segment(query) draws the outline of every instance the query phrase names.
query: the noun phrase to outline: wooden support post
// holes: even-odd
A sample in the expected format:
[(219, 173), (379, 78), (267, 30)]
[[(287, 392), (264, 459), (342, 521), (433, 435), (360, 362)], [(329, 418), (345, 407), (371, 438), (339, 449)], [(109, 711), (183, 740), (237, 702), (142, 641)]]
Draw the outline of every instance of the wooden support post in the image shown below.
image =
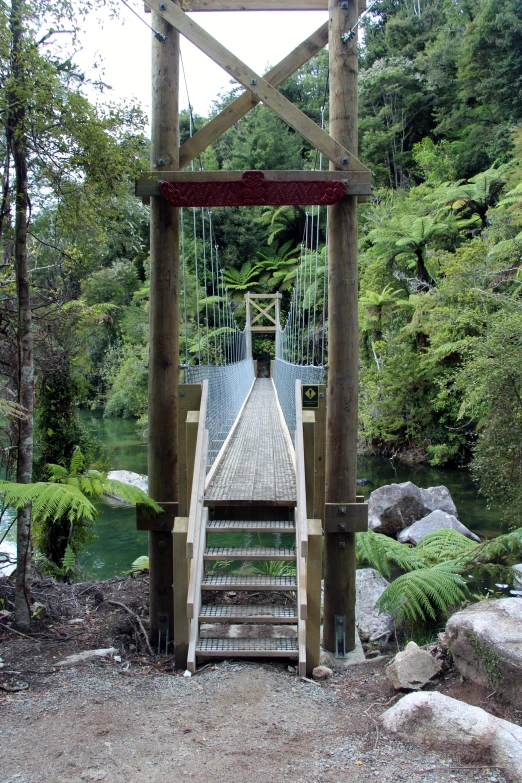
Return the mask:
[(322, 556), (322, 527), (320, 519), (308, 519), (308, 544), (307, 567), (307, 608), (306, 631), (306, 672), (309, 677), (314, 668), (320, 664), (320, 636), (321, 602)]
[(245, 294), (246, 315), (245, 328), (245, 340), (246, 354), (245, 359), (252, 359), (252, 337), (251, 320), (252, 314), (251, 314), (250, 291)]
[(313, 516), (315, 480), (315, 411), (311, 410), (303, 410), (303, 438), (304, 450), (305, 472), (306, 495), (307, 507), (307, 515), (310, 520)]
[[(150, 292), (149, 418), (149, 441), (148, 454), (149, 494), (156, 500), (165, 502), (178, 500), (177, 475), (177, 396), (179, 339), (178, 330), (179, 311), (178, 280), (179, 258), (179, 210), (170, 206), (163, 198), (151, 197), (150, 254), (151, 267)], [(167, 37), (162, 43), (154, 36), (152, 42), (152, 107), (151, 130), (151, 167), (158, 171), (178, 168), (179, 142), (178, 119), (179, 55), (179, 34), (159, 13), (152, 13), (152, 27)], [(161, 649), (165, 649), (164, 638), (168, 627), (168, 641), (172, 639), (174, 622), (173, 583), (173, 550), (172, 533), (149, 532), (150, 596), (150, 621), (151, 641), (156, 644), (161, 635)]]
[(201, 398), (202, 388), (201, 384), (180, 384), (178, 388), (178, 495), (179, 501), (178, 516), (183, 517), (189, 515), (190, 494), (187, 490), (188, 482), (188, 476), (193, 470), (193, 453), (191, 463), (188, 462), (187, 455), (187, 415), (189, 411), (198, 411), (201, 404)]
[(188, 411), (186, 421), (186, 453), (187, 473), (186, 484), (187, 496), (190, 502), (193, 481), (197, 438), (199, 422), (199, 410), (197, 411)]
[[(356, 503), (356, 485), (358, 386), (357, 260), (357, 197), (348, 196), (328, 208), (329, 230), (329, 279), (328, 283), (329, 339), (326, 477), (326, 501), (330, 503)], [(330, 132), (335, 141), (357, 156), (357, 35), (345, 44), (340, 37), (355, 25), (358, 15), (357, 0), (348, 0), (347, 4), (329, 0)], [(325, 533), (325, 597), (323, 640), (324, 648), (342, 657), (355, 646), (355, 533)]]
[(188, 524), (188, 517), (176, 517), (174, 522), (173, 545), (174, 573), (174, 645), (175, 667), (179, 669), (186, 669), (189, 638), (189, 622), (187, 614), (187, 600), (189, 573), (189, 562), (186, 556), (186, 548)]
[(319, 385), (318, 389), (319, 395), (319, 406), (315, 411), (315, 476), (314, 499), (314, 507), (312, 517), (321, 519), (324, 523), (325, 483), (325, 464), (326, 442), (326, 413), (327, 409), (326, 398), (326, 385)]

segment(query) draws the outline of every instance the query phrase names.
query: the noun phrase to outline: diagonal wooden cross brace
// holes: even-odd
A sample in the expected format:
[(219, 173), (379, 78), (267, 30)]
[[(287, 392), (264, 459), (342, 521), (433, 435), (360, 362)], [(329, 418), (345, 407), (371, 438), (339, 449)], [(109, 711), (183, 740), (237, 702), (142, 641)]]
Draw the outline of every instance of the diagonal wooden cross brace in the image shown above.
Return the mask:
[[(181, 169), (186, 166), (240, 119), (258, 104), (259, 100), (249, 90), (237, 98), (193, 136), (181, 145), (179, 152), (179, 164)], [(275, 66), (264, 75), (264, 79), (274, 87), (279, 86), (323, 48), (328, 43), (328, 22), (326, 22)]]
[(277, 325), (274, 316), (270, 315), (269, 311), (275, 308), (275, 300), (271, 302), (264, 308), (257, 304), (256, 300), (250, 299), (250, 303), (259, 311), (255, 318), (251, 319), (251, 326), (253, 326), (262, 316), (266, 316), (274, 325)]
[(160, 0), (147, 0), (147, 4), (212, 60), (222, 67), (230, 76), (241, 84), (257, 98), (268, 106), (283, 120), (321, 152), (341, 171), (369, 171), (363, 164), (288, 100), (267, 81), (246, 65), (189, 17), (185, 12), (168, 0), (166, 10), (160, 10)]

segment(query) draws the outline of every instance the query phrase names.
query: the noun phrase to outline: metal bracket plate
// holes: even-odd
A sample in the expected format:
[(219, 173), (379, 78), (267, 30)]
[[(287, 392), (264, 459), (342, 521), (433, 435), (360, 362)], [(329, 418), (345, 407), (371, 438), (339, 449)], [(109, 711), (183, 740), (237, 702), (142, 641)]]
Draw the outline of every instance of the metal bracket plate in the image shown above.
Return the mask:
[(346, 615), (335, 615), (335, 658), (346, 658)]

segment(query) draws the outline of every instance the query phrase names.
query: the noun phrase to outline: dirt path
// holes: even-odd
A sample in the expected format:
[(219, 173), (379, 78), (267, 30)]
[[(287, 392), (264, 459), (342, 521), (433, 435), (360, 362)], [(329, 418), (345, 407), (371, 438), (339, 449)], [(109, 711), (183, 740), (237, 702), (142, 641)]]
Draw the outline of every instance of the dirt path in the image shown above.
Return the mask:
[[(0, 671), (0, 683), (28, 688), (17, 692), (0, 692), (0, 783), (81, 783), (86, 780), (113, 783), (174, 783), (191, 779), (197, 783), (352, 783), (371, 780), (413, 783), (447, 783), (456, 782), (504, 783), (504, 777), (495, 770), (455, 770), (451, 766), (473, 765), (473, 759), (455, 762), (434, 753), (425, 753), (381, 734), (376, 719), (396, 696), (383, 671), (387, 658), (353, 666), (320, 685), (299, 680), (287, 664), (222, 662), (207, 667), (189, 679), (171, 669), (170, 659), (151, 660), (136, 650), (132, 620), (99, 598), (117, 595), (138, 610), (146, 588), (146, 580), (112, 580), (97, 587), (99, 594), (82, 605), (81, 585), (72, 594), (62, 585), (63, 601), (56, 601), (55, 608), (70, 606), (72, 611), (42, 625), (37, 641), (23, 640), (5, 631), (0, 651), (5, 666)], [(57, 661), (81, 649), (112, 645), (118, 648), (122, 660), (109, 657), (57, 670)], [(451, 676), (440, 687), (452, 695), (467, 696), (457, 679)], [(467, 700), (486, 698), (484, 694), (469, 691)]]

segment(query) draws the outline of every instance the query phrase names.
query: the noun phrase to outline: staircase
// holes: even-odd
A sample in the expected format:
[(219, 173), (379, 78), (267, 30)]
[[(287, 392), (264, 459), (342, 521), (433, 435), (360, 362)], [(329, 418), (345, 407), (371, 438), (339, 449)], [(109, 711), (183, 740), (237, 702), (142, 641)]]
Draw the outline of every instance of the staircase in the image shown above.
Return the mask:
[[(204, 538), (202, 545), (203, 570), (198, 599), (197, 633), (193, 634), (189, 648), (188, 669), (195, 670), (197, 657), (206, 658), (214, 657), (283, 658), (297, 659), (300, 672), (304, 674), (306, 666), (305, 638), (299, 645), (299, 595), (301, 586), (297, 571), (296, 528), (294, 520), (243, 520), (219, 519), (206, 522)], [(291, 536), (295, 539), (292, 546), (244, 546), (245, 536), (267, 535), (271, 537)], [(233, 545), (225, 547), (212, 547), (212, 538), (217, 535), (229, 534)], [(239, 566), (233, 573), (220, 573), (214, 566), (224, 561)], [(287, 570), (295, 572), (271, 576), (270, 571), (279, 571), (277, 564), (286, 562), (294, 566)], [(267, 574), (255, 573), (255, 563), (262, 561), (266, 564)], [(279, 515), (283, 517), (285, 511), (291, 516), (294, 509), (279, 509)], [(220, 516), (226, 515), (227, 509), (219, 508)]]
[[(189, 625), (187, 667), (193, 673), (202, 658), (287, 658), (296, 661), (300, 676), (318, 662), (319, 642), (321, 560), (321, 528), (319, 520), (307, 520), (305, 463), (301, 411), (297, 417), (294, 465), (280, 429), (279, 416), (272, 403), (267, 381), (258, 388), (262, 404), (247, 404), (213, 483), (205, 480), (209, 438), (203, 414), (199, 419), (186, 542), (188, 567), (187, 615)], [(308, 548), (308, 529), (312, 534), (310, 558)], [(312, 578), (307, 587), (307, 570), (311, 568)], [(307, 629), (307, 616), (313, 618)], [(307, 606), (310, 595), (311, 616)]]

